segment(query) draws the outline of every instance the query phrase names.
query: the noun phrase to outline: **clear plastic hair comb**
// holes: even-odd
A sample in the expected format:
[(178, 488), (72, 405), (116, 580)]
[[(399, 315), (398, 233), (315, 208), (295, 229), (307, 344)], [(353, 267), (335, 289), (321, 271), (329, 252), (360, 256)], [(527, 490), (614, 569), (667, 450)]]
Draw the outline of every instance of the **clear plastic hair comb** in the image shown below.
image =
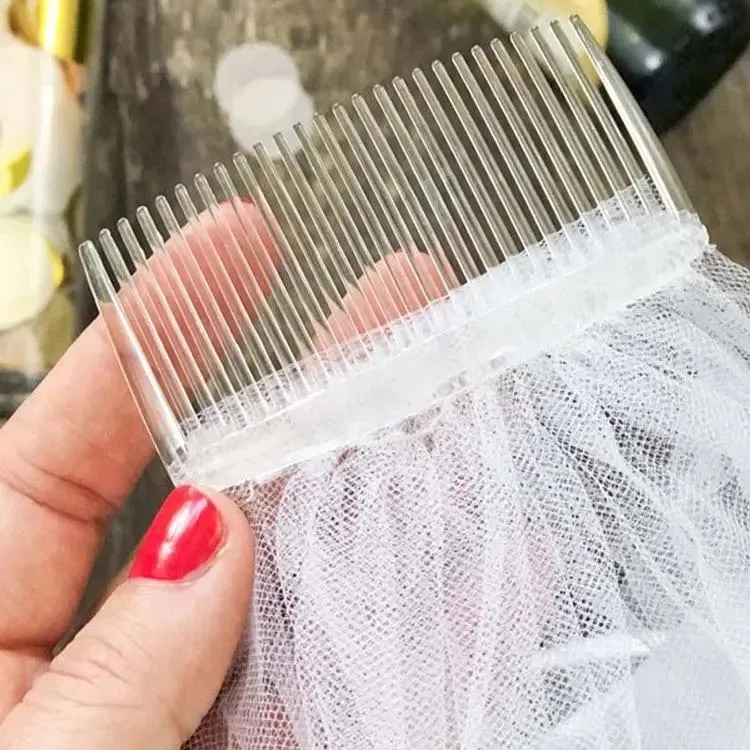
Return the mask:
[(248, 633), (221, 698), (194, 741), (199, 748), (362, 748), (717, 748), (750, 745), (747, 705), (750, 676), (750, 475), (750, 279), (714, 250), (665, 154), (625, 86), (580, 20), (575, 18), (438, 62), (315, 118), (313, 126), (277, 136), (275, 159), (262, 147), (194, 180), (198, 205), (183, 185), (175, 189), (176, 209), (160, 196), (152, 212), (139, 208), (136, 228), (126, 221), (80, 248), (83, 265), (128, 382), (163, 461), (175, 482), (205, 483), (232, 492), (257, 529), (256, 585)]
[[(229, 437), (332, 388), (351, 371), (353, 351), (330, 360), (310, 378), (303, 366), (276, 378), (272, 373), (295, 364), (300, 354), (312, 352), (312, 330), (327, 330), (329, 312), (342, 307), (342, 292), (373, 264), (396, 249), (429, 254), (445, 297), (458, 277), (462, 283), (480, 277), (630, 188), (654, 210), (684, 211), (691, 205), (660, 146), (628, 92), (582, 23), (573, 19), (570, 31), (555, 23), (550, 36), (538, 31), (511, 39), (512, 51), (500, 42), (472, 50), (471, 59), (455, 53), (449, 67), (436, 61), (429, 75), (416, 69), (410, 82), (397, 78), (389, 88), (375, 87), (372, 105), (362, 96), (316, 120), (314, 131), (278, 135), (277, 142), (282, 158), (274, 163), (259, 145), (252, 161), (241, 155), (234, 160), (234, 173), (219, 163), (214, 169), (215, 187), (201, 174), (194, 181), (199, 208), (182, 184), (174, 191), (180, 219), (163, 196), (155, 202), (161, 230), (146, 207), (136, 213), (145, 243), (126, 219), (118, 224), (120, 246), (108, 230), (100, 233), (100, 246), (125, 294), (118, 298), (95, 244), (84, 243), (81, 253), (86, 273), (147, 423), (167, 467), (182, 459), (201, 411), (235, 400), (235, 408), (225, 408), (219, 434)], [(217, 230), (171, 260), (166, 255), (158, 273), (145, 265), (148, 254), (162, 254), (167, 236), (187, 246), (186, 232), (197, 232), (199, 210), (206, 211)], [(411, 262), (418, 287), (406, 293), (395, 285), (381, 304), (399, 310), (427, 301), (422, 272)], [(403, 339), (380, 353), (383, 364), (423, 338), (424, 332), (403, 328)], [(176, 323), (174, 306), (196, 322), (190, 341)], [(594, 66), (603, 87), (594, 87), (581, 66), (581, 49)], [(203, 274), (191, 274), (196, 255), (215, 259)], [(237, 220), (218, 215), (220, 200), (231, 203)], [(251, 199), (261, 215), (251, 222), (242, 195)], [(259, 264), (251, 269), (240, 248), (248, 248)], [(257, 324), (248, 316), (247, 305), (262, 309)], [(263, 289), (272, 288), (275, 306), (265, 300)], [(298, 139), (303, 148), (294, 156), (291, 139)], [(352, 318), (346, 322), (359, 331), (363, 322)], [(369, 316), (380, 320), (383, 312), (372, 309)], [(202, 289), (210, 291), (199, 310)], [(138, 271), (131, 276), (128, 259)]]

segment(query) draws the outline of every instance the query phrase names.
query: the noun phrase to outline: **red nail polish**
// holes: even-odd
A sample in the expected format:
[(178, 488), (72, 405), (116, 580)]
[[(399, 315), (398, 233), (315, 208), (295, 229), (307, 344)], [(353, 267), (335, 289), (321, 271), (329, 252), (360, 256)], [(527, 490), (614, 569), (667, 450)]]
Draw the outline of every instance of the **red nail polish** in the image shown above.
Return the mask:
[(223, 541), (224, 527), (221, 515), (212, 501), (194, 487), (184, 486), (175, 489), (168, 496), (142, 541), (129, 573), (128, 578), (145, 578), (168, 581), (179, 581), (194, 573), (213, 558)]

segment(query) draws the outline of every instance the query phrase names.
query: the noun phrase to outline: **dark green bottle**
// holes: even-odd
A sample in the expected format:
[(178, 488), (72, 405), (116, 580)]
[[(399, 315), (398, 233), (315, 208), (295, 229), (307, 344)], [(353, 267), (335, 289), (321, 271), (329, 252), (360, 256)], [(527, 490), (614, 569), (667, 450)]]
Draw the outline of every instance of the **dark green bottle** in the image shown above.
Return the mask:
[(591, 33), (605, 46), (606, 51), (656, 130), (661, 133), (676, 124), (711, 90), (747, 47), (750, 40), (750, 0), (477, 0), (508, 31), (523, 31), (541, 20), (560, 15), (578, 14), (587, 23), (595, 23)]
[(608, 0), (609, 32), (607, 52), (656, 130), (662, 132), (676, 124), (711, 90), (747, 47), (750, 40), (750, 0)]

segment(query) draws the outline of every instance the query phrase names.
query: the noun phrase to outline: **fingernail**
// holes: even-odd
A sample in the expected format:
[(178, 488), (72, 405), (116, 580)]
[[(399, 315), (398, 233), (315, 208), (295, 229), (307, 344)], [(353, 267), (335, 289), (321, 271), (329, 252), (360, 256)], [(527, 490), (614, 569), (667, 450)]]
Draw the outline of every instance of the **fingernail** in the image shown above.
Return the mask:
[(215, 556), (223, 541), (225, 529), (220, 512), (209, 498), (193, 486), (183, 486), (175, 489), (168, 496), (142, 541), (127, 578), (144, 578), (167, 581), (180, 581), (204, 567)]

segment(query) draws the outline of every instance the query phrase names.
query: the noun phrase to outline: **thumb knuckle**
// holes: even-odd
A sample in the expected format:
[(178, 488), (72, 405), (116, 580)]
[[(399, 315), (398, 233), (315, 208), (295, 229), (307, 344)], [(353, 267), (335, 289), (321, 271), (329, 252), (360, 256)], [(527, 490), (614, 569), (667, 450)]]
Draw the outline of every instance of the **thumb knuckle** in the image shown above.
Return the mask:
[(99, 629), (83, 630), (50, 665), (49, 684), (55, 695), (53, 699), (56, 704), (71, 704), (98, 712), (108, 712), (113, 718), (127, 716), (129, 725), (151, 726), (158, 737), (171, 737), (168, 746), (178, 746), (193, 730), (175, 704), (175, 694), (163, 689), (164, 683), (159, 674), (158, 655), (153, 655), (146, 646), (147, 641), (131, 622), (129, 627), (116, 627), (103, 631)]

